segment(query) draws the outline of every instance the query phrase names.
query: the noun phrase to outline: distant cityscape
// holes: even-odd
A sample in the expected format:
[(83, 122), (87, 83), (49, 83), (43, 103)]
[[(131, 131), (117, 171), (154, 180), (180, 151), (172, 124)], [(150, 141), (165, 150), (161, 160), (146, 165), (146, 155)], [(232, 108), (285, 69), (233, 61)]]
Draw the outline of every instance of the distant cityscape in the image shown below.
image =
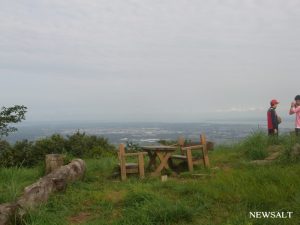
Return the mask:
[[(108, 139), (111, 143), (116, 144), (127, 141), (140, 144), (154, 144), (161, 140), (176, 140), (179, 136), (183, 136), (188, 139), (195, 141), (199, 140), (200, 133), (205, 132), (209, 140), (219, 144), (234, 143), (244, 138), (257, 130), (266, 131), (266, 127), (265, 122), (250, 121), (246, 122), (231, 121), (223, 122), (219, 121), (217, 122), (193, 123), (110, 123), (88, 122), (45, 123), (25, 123), (18, 126), (18, 132), (12, 134), (6, 138), (9, 142), (13, 142), (24, 139), (27, 139), (32, 141), (49, 136), (56, 133), (66, 136), (78, 131), (93, 135), (102, 136)], [(292, 130), (293, 125), (292, 121), (287, 121), (282, 125), (281, 132), (288, 132)]]

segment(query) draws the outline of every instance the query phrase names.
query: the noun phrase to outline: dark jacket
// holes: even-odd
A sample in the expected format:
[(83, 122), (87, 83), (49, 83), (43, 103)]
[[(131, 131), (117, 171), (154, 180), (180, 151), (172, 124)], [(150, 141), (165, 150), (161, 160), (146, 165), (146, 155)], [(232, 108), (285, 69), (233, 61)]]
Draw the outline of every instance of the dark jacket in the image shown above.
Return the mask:
[(268, 129), (278, 129), (278, 118), (275, 108), (271, 107), (270, 107), (267, 113), (268, 127)]

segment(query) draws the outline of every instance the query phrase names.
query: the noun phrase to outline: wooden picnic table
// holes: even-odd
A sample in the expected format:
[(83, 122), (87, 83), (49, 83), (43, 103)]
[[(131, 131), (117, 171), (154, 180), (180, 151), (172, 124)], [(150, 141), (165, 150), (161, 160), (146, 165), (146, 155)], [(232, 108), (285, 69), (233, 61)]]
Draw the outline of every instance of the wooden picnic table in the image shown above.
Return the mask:
[[(163, 169), (169, 169), (168, 161), (170, 158), (172, 153), (176, 151), (177, 148), (172, 146), (162, 146), (158, 145), (160, 146), (142, 146), (143, 151), (147, 152), (149, 156), (149, 162), (148, 169), (151, 169), (153, 166), (155, 170), (150, 174), (153, 176), (159, 176), (161, 173)], [(157, 160), (156, 162), (157, 157), (159, 159), (160, 163), (157, 167)]]

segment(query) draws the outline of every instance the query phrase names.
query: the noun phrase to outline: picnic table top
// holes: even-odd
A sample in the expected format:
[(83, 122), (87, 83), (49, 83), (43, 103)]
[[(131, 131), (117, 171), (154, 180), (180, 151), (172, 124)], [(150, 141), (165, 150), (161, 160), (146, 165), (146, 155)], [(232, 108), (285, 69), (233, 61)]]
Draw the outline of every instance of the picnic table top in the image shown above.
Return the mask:
[(173, 146), (167, 146), (159, 145), (153, 146), (149, 145), (151, 146), (141, 146), (142, 149), (148, 151), (146, 150), (151, 151), (175, 151), (177, 148)]

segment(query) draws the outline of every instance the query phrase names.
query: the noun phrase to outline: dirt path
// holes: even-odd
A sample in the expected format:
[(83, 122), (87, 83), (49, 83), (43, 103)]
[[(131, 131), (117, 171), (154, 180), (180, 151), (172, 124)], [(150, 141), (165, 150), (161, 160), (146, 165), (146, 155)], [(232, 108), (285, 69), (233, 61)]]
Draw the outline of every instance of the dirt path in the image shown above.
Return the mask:
[(252, 164), (263, 165), (269, 164), (273, 162), (274, 161), (279, 158), (282, 153), (282, 148), (279, 146), (271, 146), (268, 148), (268, 152), (271, 154), (269, 156), (262, 160), (255, 160), (251, 161)]

